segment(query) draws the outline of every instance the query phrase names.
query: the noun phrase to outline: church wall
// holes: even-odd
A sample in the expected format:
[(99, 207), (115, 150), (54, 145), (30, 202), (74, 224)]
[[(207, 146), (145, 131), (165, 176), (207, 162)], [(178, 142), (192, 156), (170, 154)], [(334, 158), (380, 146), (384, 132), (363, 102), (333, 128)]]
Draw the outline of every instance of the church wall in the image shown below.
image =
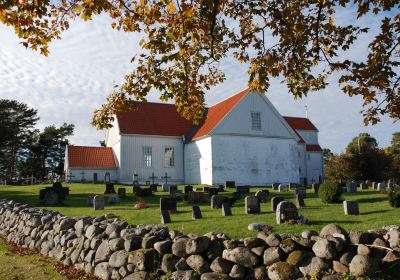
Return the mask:
[(305, 144), (301, 143), (298, 144), (299, 160), (299, 171), (300, 183), (303, 184), (304, 180), (304, 178), (307, 178), (307, 168), (306, 155), (306, 151)]
[(116, 159), (117, 165), (118, 167), (120, 164), (121, 155), (120, 153), (121, 137), (119, 134), (119, 128), (117, 120), (114, 120), (112, 124), (114, 126), (108, 130), (107, 133), (105, 141), (107, 143), (105, 143), (107, 147), (111, 147), (113, 149), (114, 155)]
[(320, 175), (322, 180), (323, 176), (324, 176), (323, 171), (323, 153), (321, 152), (307, 152), (306, 155), (307, 169), (307, 173), (308, 183), (310, 184), (314, 182), (319, 182), (319, 177)]
[[(102, 169), (77, 169), (73, 168), (75, 169), (68, 169), (68, 175), (72, 175), (71, 181), (76, 182), (81, 182), (82, 177), (88, 182), (93, 182), (94, 180), (94, 173), (97, 173), (97, 179), (99, 183), (104, 181), (105, 175), (107, 172), (110, 173), (110, 177), (112, 182), (118, 181), (119, 179), (118, 173), (117, 171), (112, 169), (108, 170)], [(80, 174), (84, 171), (84, 175)]]
[[(147, 181), (151, 181), (149, 178), (154, 171), (154, 175), (158, 177), (155, 182), (161, 183), (166, 180), (160, 178), (167, 172), (171, 179), (167, 180), (173, 183), (181, 183), (184, 181), (183, 164), (183, 142), (182, 138), (178, 137), (148, 136), (138, 135), (121, 135), (120, 179), (122, 183), (132, 183), (134, 170), (139, 176), (139, 182), (144, 183)], [(174, 167), (165, 167), (164, 160), (165, 147), (170, 147), (174, 148)], [(146, 147), (152, 147), (152, 167), (145, 167), (144, 163), (143, 148)]]
[(203, 139), (188, 143), (185, 146), (185, 178), (187, 184), (212, 184), (212, 155), (211, 136)]
[(212, 146), (213, 172), (212, 176), (214, 184), (222, 184), (226, 181), (234, 180), (237, 185), (269, 185), (275, 182), (284, 183), (299, 182), (299, 169), (298, 146), (296, 140), (292, 139), (268, 138), (257, 137), (239, 136), (214, 135), (212, 138)]
[[(242, 99), (212, 132), (212, 134), (226, 134), (249, 135), (265, 137), (272, 136), (270, 137), (293, 138), (293, 136), (290, 132), (285, 122), (270, 102), (258, 93), (246, 94)], [(251, 112), (260, 112), (261, 116), (261, 130), (256, 130), (252, 129), (252, 125)]]
[(298, 130), (296, 130), (307, 144), (318, 144), (318, 131)]

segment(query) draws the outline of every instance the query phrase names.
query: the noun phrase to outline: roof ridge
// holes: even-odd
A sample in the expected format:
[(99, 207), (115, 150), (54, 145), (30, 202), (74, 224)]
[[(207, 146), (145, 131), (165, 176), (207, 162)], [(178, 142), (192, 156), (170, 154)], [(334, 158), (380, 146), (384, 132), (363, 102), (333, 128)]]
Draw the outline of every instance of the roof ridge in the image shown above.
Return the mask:
[(247, 93), (251, 90), (247, 87), (248, 88), (243, 89), (236, 93), (220, 101), (219, 101), (216, 103), (208, 107), (210, 108), (220, 104), (221, 103), (227, 101), (227, 100), (232, 98), (238, 95), (244, 93), (242, 92), (248, 91)]

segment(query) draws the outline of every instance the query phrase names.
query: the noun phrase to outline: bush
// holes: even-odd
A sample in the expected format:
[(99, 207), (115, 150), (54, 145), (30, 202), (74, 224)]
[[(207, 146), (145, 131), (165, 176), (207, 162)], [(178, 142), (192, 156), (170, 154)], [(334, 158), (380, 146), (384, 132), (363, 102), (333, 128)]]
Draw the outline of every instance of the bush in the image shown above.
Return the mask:
[(389, 191), (388, 196), (390, 206), (394, 207), (395, 208), (399, 208), (400, 206), (400, 191)]
[(329, 181), (323, 182), (320, 186), (318, 193), (319, 196), (324, 203), (334, 203), (341, 202), (341, 196), (343, 192), (343, 189), (341, 185), (337, 182)]

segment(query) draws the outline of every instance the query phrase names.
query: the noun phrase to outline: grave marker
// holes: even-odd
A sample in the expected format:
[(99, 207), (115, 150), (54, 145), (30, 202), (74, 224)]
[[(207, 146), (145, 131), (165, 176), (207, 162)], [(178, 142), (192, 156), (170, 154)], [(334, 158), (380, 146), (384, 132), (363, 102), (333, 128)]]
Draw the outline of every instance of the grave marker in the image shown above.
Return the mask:
[(122, 198), (126, 197), (126, 189), (124, 188), (118, 188), (118, 195), (121, 199)]
[(160, 200), (160, 207), (161, 213), (163, 210), (170, 211), (171, 213), (175, 213), (177, 210), (177, 203), (175, 198), (165, 197), (161, 197)]
[(192, 206), (192, 219), (196, 220), (197, 219), (201, 219), (202, 217), (201, 211), (199, 206), (195, 205), (196, 206)]
[(246, 185), (242, 186), (236, 186), (236, 192), (241, 193), (239, 194), (245, 193), (249, 193), (250, 191), (250, 186)]
[(235, 200), (239, 200), (241, 198), (241, 194), (237, 192), (233, 192), (232, 194), (232, 198)]
[(266, 203), (268, 199), (268, 193), (265, 191), (257, 191), (255, 195), (259, 200), (260, 203)]
[(106, 186), (106, 191), (105, 189), (104, 194), (115, 194), (116, 192), (114, 186), (114, 184), (112, 183), (107, 183)]
[(109, 172), (106, 172), (104, 176), (104, 183), (106, 184), (111, 183), (111, 179), (110, 174)]
[(168, 210), (161, 210), (161, 224), (166, 224), (171, 223), (171, 221), (170, 214)]
[(193, 192), (193, 186), (189, 185), (186, 185), (184, 188), (184, 193), (186, 194), (190, 194), (188, 193)]
[(288, 190), (288, 186), (285, 186), (281, 184), (278, 186), (278, 191), (281, 192), (287, 192)]
[(299, 210), (301, 207), (305, 207), (304, 198), (301, 194), (296, 194), (296, 206)]
[(204, 193), (202, 192), (195, 192), (193, 191), (188, 194), (188, 201), (191, 203), (198, 203), (203, 202), (203, 197)]
[(158, 177), (154, 175), (154, 171), (152, 174), (153, 175), (148, 178), (152, 180), (152, 184), (154, 185), (155, 183), (155, 179), (158, 178)]
[(282, 197), (273, 197), (271, 200), (271, 210), (275, 212), (278, 204), (283, 201), (284, 201), (284, 198)]
[(344, 213), (346, 215), (359, 215), (359, 211), (358, 202), (354, 200), (345, 200), (347, 201), (343, 201)]
[(383, 181), (382, 183), (378, 183), (377, 186), (377, 190), (380, 191), (385, 191), (386, 189), (386, 185)]
[(222, 206), (223, 202), (227, 200), (227, 197), (219, 195), (215, 195), (211, 197), (211, 208), (216, 209), (220, 209)]
[(320, 185), (317, 183), (313, 183), (312, 185), (312, 189), (313, 193), (318, 193), (319, 187)]
[(93, 202), (94, 196), (87, 196), (86, 199), (86, 204), (89, 206), (93, 206)]
[(93, 200), (93, 204), (94, 210), (104, 210), (105, 200), (106, 199), (102, 196), (97, 195), (95, 196), (94, 196)]
[(276, 222), (277, 224), (281, 224), (291, 220), (297, 220), (298, 218), (298, 212), (296, 206), (291, 202), (285, 201), (283, 201), (278, 204), (276, 211)]
[(139, 184), (139, 179), (138, 181), (139, 176), (136, 171), (134, 171), (133, 178), (133, 187), (137, 187), (141, 186)]
[(226, 202), (222, 204), (222, 215), (225, 216), (232, 216), (232, 214), (231, 205), (228, 203)]
[(353, 181), (351, 182), (349, 182), (347, 188), (347, 192), (350, 193), (356, 193), (357, 191), (357, 184)]
[(306, 188), (302, 187), (296, 187), (298, 188), (294, 189), (294, 194), (295, 198), (297, 194), (298, 196), (298, 194), (302, 196), (304, 198), (306, 198)]
[(218, 195), (218, 189), (216, 188), (210, 188), (208, 192), (209, 196), (212, 197), (214, 195)]
[(260, 204), (259, 199), (255, 196), (246, 196), (245, 199), (245, 214), (256, 214), (260, 213)]
[(177, 185), (170, 185), (169, 190), (169, 192), (171, 196), (175, 196), (175, 194), (177, 191), (178, 190)]
[(172, 178), (169, 176), (168, 175), (166, 171), (165, 174), (165, 175), (161, 177), (161, 179), (165, 179), (165, 183), (162, 184), (162, 188), (164, 192), (169, 192), (169, 189), (170, 187), (168, 183), (168, 179)]
[(273, 183), (272, 186), (273, 190), (278, 190), (280, 184), (278, 183)]
[(235, 181), (226, 181), (225, 184), (225, 188), (235, 188)]
[(368, 185), (366, 183), (362, 182), (361, 182), (359, 186), (361, 190), (362, 189), (365, 190), (363, 189), (368, 189)]

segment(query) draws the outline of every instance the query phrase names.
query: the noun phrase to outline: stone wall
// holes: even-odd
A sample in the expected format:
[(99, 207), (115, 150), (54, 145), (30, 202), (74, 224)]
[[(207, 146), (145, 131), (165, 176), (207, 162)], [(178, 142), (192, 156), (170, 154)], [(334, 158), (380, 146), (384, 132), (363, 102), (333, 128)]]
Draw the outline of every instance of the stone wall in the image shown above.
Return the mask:
[(39, 250), (41, 254), (51, 257), (104, 279), (205, 279), (302, 279), (306, 277), (316, 279), (343, 279), (343, 275), (349, 272), (355, 276), (369, 276), (384, 275), (385, 279), (395, 279), (400, 271), (400, 234), (399, 227), (393, 226), (366, 232), (347, 232), (338, 226), (331, 224), (324, 227), (319, 234), (314, 231), (305, 231), (301, 235), (275, 234), (267, 236), (260, 232), (256, 238), (245, 238), (241, 240), (232, 240), (220, 233), (211, 233), (200, 236), (193, 234), (184, 235), (177, 231), (170, 231), (163, 225), (142, 225), (134, 226), (118, 219), (114, 219), (82, 217), (70, 218), (55, 212), (36, 208), (6, 200), (0, 200), (0, 235), (20, 246)]

